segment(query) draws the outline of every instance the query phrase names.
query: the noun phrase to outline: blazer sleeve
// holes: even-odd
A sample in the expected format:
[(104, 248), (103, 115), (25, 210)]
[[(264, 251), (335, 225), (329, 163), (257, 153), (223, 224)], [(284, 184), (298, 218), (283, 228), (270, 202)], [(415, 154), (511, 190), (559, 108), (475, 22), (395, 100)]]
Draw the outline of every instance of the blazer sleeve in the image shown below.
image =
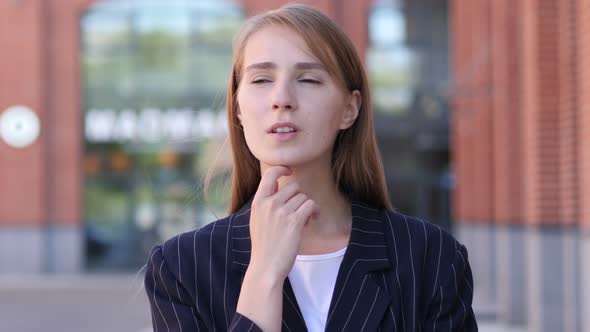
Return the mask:
[[(189, 293), (175, 275), (170, 271), (164, 257), (162, 246), (158, 245), (153, 248), (150, 253), (147, 264), (144, 282), (146, 291), (150, 305), (153, 329), (155, 331), (179, 332), (182, 331), (206, 331), (209, 329), (196, 309), (195, 302)], [(238, 332), (242, 331), (263, 332), (256, 324), (246, 317), (236, 312), (230, 324), (229, 331)]]
[(468, 260), (468, 254), (466, 248), (457, 242), (457, 249), (450, 265), (446, 269), (445, 273), (440, 276), (441, 277), (428, 308), (427, 318), (424, 327), (424, 331), (465, 331), (469, 332), (478, 331), (478, 327), (472, 307), (473, 289), (473, 281), (471, 269)]

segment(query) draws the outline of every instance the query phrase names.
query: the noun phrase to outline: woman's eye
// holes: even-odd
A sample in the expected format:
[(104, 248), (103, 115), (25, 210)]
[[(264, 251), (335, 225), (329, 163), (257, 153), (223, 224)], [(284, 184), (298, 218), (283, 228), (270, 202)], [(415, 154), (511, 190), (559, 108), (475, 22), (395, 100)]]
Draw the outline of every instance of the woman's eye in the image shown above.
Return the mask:
[(304, 78), (299, 80), (301, 82), (315, 84), (320, 84), (321, 82), (317, 80), (309, 78)]
[(252, 84), (259, 84), (264, 83), (271, 82), (270, 80), (262, 78), (258, 79), (256, 79), (251, 81)]

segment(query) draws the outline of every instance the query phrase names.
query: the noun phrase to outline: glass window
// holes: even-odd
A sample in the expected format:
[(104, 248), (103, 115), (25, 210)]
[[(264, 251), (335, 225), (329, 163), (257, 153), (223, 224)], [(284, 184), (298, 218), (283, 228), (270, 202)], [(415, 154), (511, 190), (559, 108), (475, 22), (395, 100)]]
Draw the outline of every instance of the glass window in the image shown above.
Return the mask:
[(369, 14), (369, 47), (367, 51), (367, 66), (375, 112), (377, 134), (382, 151), (392, 201), (401, 212), (425, 218), (446, 226), (450, 225), (450, 187), (446, 184), (450, 175), (448, 133), (448, 31), (447, 26), (448, 16), (447, 1), (437, 0), (412, 1), (408, 0), (375, 0)]
[[(225, 91), (231, 65), (231, 40), (244, 18), (241, 8), (232, 1), (214, 0), (115, 0), (98, 2), (81, 18), (82, 46), (81, 59), (84, 97), (83, 116), (85, 147), (84, 157), (85, 175), (84, 198), (88, 269), (133, 269), (143, 264), (148, 250), (154, 244), (178, 233), (199, 227), (224, 214), (227, 202), (227, 191), (222, 194), (230, 165), (229, 149), (221, 149), (226, 136)], [(216, 157), (217, 181), (213, 181), (211, 200), (207, 205), (203, 196), (203, 179)]]
[(398, 1), (379, 1), (373, 7), (369, 17), (369, 27), (370, 45), (367, 54), (367, 66), (372, 92), (373, 101), (375, 109), (380, 112), (397, 113), (405, 112), (412, 99), (412, 91), (415, 85), (414, 52), (405, 44), (406, 30), (406, 21), (401, 5)]

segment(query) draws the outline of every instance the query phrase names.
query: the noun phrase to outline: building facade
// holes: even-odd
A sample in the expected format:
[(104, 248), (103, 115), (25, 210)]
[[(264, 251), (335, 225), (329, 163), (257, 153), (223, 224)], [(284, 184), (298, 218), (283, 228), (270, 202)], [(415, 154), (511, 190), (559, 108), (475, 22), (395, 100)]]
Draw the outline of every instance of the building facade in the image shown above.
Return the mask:
[(503, 322), (528, 327), (528, 331), (590, 331), (590, 192), (590, 2), (571, 0), (556, 1), (454, 0), (452, 4), (453, 74), (454, 78), (452, 128), (453, 163), (457, 180), (453, 208), (457, 232), (470, 250), (479, 297), (482, 307), (486, 307)]
[[(392, 200), (399, 211), (423, 217), (452, 230), (469, 249), (476, 284), (475, 305), (478, 315), (537, 331), (590, 331), (590, 265), (590, 206), (590, 168), (590, 10), (590, 2), (581, 0), (418, 0), (307, 0), (339, 22), (363, 55), (371, 83), (377, 131)], [(145, 259), (146, 249), (172, 234), (207, 223), (224, 211), (223, 181), (207, 203), (199, 186), (213, 161), (221, 166), (216, 178), (224, 180), (230, 161), (222, 150), (223, 84), (231, 54), (230, 37), (244, 18), (288, 2), (283, 0), (166, 1), (12, 0), (0, 3), (0, 274), (39, 274), (137, 270)]]

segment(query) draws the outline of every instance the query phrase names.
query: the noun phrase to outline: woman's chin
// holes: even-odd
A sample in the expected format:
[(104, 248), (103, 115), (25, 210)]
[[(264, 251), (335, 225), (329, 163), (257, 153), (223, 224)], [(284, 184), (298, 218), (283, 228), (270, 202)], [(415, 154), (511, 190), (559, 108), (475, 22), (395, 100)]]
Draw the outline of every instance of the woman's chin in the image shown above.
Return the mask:
[(289, 160), (267, 160), (265, 161), (261, 161), (262, 164), (268, 167), (281, 166), (292, 167), (296, 166), (296, 164)]
[[(331, 157), (330, 152), (325, 152), (324, 154), (308, 153), (294, 153), (279, 154), (267, 154), (255, 155), (263, 167), (265, 166), (269, 167), (276, 166), (286, 166), (291, 168), (300, 167), (308, 167), (314, 165), (323, 167), (325, 162), (329, 166)], [(301, 150), (296, 152), (302, 152)]]
[(289, 157), (275, 157), (273, 158), (263, 158), (259, 159), (262, 165), (266, 165), (268, 167), (278, 166), (295, 167), (299, 166), (305, 163), (305, 162), (297, 158)]

